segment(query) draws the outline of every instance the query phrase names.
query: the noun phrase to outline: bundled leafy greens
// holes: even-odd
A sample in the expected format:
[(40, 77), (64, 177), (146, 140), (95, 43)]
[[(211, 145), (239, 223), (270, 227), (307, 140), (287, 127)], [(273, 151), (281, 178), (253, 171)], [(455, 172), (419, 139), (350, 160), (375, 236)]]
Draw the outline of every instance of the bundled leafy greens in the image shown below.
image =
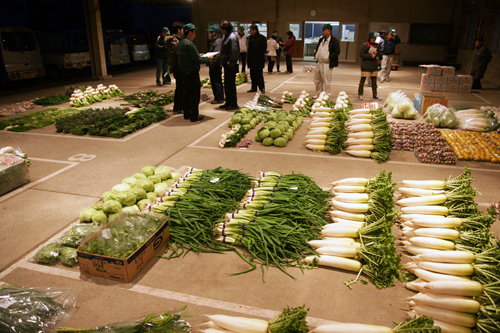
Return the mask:
[(344, 108), (339, 109), (334, 109), (331, 113), (331, 118), (330, 127), (327, 133), (327, 137), (325, 143), (325, 149), (331, 154), (337, 154), (346, 148), (345, 142), (346, 142), (348, 134), (345, 125), (345, 123), (348, 118), (348, 109)]
[(52, 108), (47, 109), (43, 110), (37, 112), (20, 116), (15, 118), (0, 120), (0, 130), (6, 130), (14, 132), (25, 132), (34, 129), (42, 128), (51, 125), (55, 123), (57, 119), (71, 115), (79, 112), (79, 109), (68, 108), (64, 109)]
[(57, 105), (69, 102), (70, 101), (70, 97), (69, 96), (65, 94), (60, 94), (62, 95), (55, 95), (47, 96), (42, 98), (36, 99), (33, 102), (34, 104), (44, 106)]
[(124, 100), (128, 102), (127, 104), (135, 106), (140, 108), (144, 107), (159, 106), (164, 106), (172, 103), (174, 96), (174, 91), (167, 92), (161, 94), (155, 91), (147, 90), (145, 91), (141, 91), (137, 93), (131, 94), (123, 97)]

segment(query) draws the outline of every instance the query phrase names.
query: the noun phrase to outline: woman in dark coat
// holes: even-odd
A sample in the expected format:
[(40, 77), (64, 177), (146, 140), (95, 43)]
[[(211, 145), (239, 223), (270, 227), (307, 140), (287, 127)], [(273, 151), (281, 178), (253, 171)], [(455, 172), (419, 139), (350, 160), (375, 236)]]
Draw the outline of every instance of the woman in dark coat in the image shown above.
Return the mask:
[(382, 55), (380, 51), (380, 46), (377, 44), (375, 42), (377, 36), (377, 32), (370, 32), (368, 40), (361, 46), (360, 55), (362, 59), (361, 66), (361, 77), (358, 89), (358, 98), (363, 100), (363, 90), (364, 84), (367, 78), (371, 78), (373, 99), (380, 100), (377, 96), (377, 83), (378, 65), (381, 61)]

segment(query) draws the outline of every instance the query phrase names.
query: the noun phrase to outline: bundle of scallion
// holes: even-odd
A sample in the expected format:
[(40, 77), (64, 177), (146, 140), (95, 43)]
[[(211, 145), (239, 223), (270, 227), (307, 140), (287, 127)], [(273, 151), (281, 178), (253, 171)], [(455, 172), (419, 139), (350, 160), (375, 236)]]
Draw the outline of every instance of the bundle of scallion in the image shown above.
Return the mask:
[(387, 160), (392, 149), (391, 144), (392, 136), (392, 132), (389, 127), (386, 114), (382, 111), (382, 107), (377, 109), (358, 109), (349, 111), (349, 119), (346, 123), (347, 130), (349, 131), (347, 142), (348, 146), (347, 153), (354, 156), (361, 157), (372, 157), (379, 163), (383, 162)]
[(378, 288), (382, 289), (393, 285), (395, 279), (402, 279), (400, 261), (400, 256), (396, 254), (395, 237), (391, 230), (396, 212), (394, 206), (393, 196), (395, 185), (392, 181), (391, 174), (384, 171), (372, 179), (360, 178), (348, 178), (332, 183), (334, 197), (331, 201), (333, 209), (330, 213), (333, 222), (324, 226), (321, 233), (323, 238), (308, 243), (315, 249), (319, 256), (310, 256), (305, 259), (306, 262), (357, 272), (358, 276), (354, 281), (345, 283), (349, 286), (357, 280), (362, 272), (369, 276)]
[[(415, 211), (403, 215), (403, 241), (406, 251), (414, 255), (405, 267), (419, 278), (415, 281), (407, 284), (407, 288), (420, 292), (410, 299), (411, 316), (425, 315), (434, 318), (436, 325), (441, 327), (442, 332), (472, 332), (473, 327), (478, 332), (491, 332), (500, 330), (500, 323), (497, 308), (500, 304), (500, 271), (498, 267), (500, 260), (500, 250), (489, 229), (495, 220), (492, 216), (479, 212), (474, 199), (476, 192), (471, 186), (473, 180), (470, 169), (466, 167), (465, 171), (458, 177), (444, 181), (403, 181), (404, 186), (412, 186), (399, 191), (410, 197), (397, 201), (407, 206), (403, 208), (417, 207)], [(412, 204), (420, 206), (408, 206)]]
[(245, 248), (250, 255), (249, 260), (255, 259), (263, 266), (275, 266), (291, 277), (286, 271), (286, 267), (295, 266), (303, 267), (301, 260), (308, 254), (314, 254), (313, 250), (308, 246), (307, 242), (320, 236), (321, 227), (326, 224), (326, 213), (329, 208), (328, 201), (330, 194), (320, 188), (307, 176), (300, 174), (283, 175), (273, 172), (261, 173), (261, 177), (254, 182), (254, 188), (247, 192), (240, 204), (239, 209), (232, 213), (226, 215), (226, 219), (215, 226), (214, 233), (217, 241), (233, 244)]

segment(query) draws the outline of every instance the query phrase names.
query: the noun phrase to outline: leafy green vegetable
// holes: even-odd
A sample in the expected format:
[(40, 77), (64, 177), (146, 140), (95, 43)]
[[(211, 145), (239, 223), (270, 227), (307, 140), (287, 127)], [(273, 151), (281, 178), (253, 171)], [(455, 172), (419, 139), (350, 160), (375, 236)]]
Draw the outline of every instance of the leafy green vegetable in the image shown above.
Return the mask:
[(99, 211), (98, 211), (92, 215), (92, 222), (94, 222), (100, 225), (107, 223), (107, 219), (108, 219), (107, 215), (101, 210)]
[(61, 95), (55, 95), (47, 96), (42, 98), (36, 99), (33, 102), (34, 104), (44, 106), (57, 105), (69, 102), (71, 98), (67, 95), (63, 94)]
[(120, 203), (120, 202), (113, 200), (109, 200), (104, 202), (103, 209), (104, 212), (109, 214), (118, 213), (122, 210), (122, 206)]
[(44, 110), (20, 116), (15, 118), (0, 120), (0, 130), (6, 130), (16, 132), (23, 132), (52, 125), (60, 118), (80, 112), (78, 109), (73, 109), (69, 108), (65, 109), (50, 108)]
[(306, 320), (308, 309), (305, 309), (305, 305), (293, 308), (288, 307), (283, 310), (281, 314), (274, 318), (269, 321), (268, 333), (305, 333), (309, 332), (308, 326)]
[(92, 220), (92, 215), (96, 213), (97, 211), (93, 208), (86, 208), (82, 210), (81, 210), (79, 214), (79, 218), (80, 222), (91, 222)]
[(77, 248), (65, 246), (64, 245), (61, 249), (59, 256), (59, 260), (64, 264), (69, 266), (73, 266), (77, 264), (78, 260), (77, 253)]
[(57, 263), (59, 259), (58, 259), (61, 249), (61, 245), (56, 242), (43, 246), (36, 254), (35, 254), (33, 259), (38, 263), (51, 264)]
[(405, 322), (398, 323), (394, 322), (394, 325), (396, 325), (393, 330), (394, 333), (440, 333), (441, 331), (440, 327), (434, 326), (434, 322), (430, 317), (422, 316), (417, 318), (411, 319)]
[(156, 167), (149, 165), (147, 165), (142, 168), (141, 172), (148, 177), (153, 176), (156, 169)]
[(174, 91), (169, 92), (161, 94), (155, 91), (148, 90), (142, 91), (137, 93), (128, 95), (123, 97), (124, 100), (128, 102), (128, 104), (138, 107), (163, 106), (173, 103), (174, 95)]
[[(96, 221), (96, 223), (77, 224), (73, 226), (60, 237), (57, 241), (57, 243), (63, 246), (69, 247), (78, 248), (85, 238), (91, 235), (98, 230), (99, 226)], [(99, 213), (105, 214), (101, 210)]]
[(171, 178), (171, 172), (169, 168), (164, 166), (159, 166), (161, 167), (156, 168), (154, 172), (154, 174), (160, 177), (162, 181), (164, 181), (170, 178)]

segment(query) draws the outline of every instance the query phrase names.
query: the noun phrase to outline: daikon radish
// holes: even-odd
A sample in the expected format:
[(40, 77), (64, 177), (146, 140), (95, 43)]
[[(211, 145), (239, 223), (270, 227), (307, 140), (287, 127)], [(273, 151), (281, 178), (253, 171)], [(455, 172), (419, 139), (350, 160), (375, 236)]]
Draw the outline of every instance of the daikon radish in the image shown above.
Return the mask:
[(430, 293), (419, 293), (409, 298), (417, 304), (421, 305), (430, 306), (442, 309), (453, 311), (469, 313), (478, 313), (480, 309), (480, 303), (477, 301), (469, 297), (450, 295), (446, 295)]
[(417, 226), (421, 228), (450, 228), (450, 229), (458, 227), (462, 225), (463, 221), (459, 218), (453, 218), (449, 217), (451, 218), (437, 219), (424, 219), (416, 218), (412, 219), (412, 223)]
[(306, 134), (306, 139), (319, 139), (326, 140), (327, 136), (326, 134), (308, 134), (307, 136)]
[(349, 146), (362, 145), (373, 145), (373, 139), (369, 138), (361, 139), (350, 138), (346, 141)]
[(327, 134), (329, 130), (329, 127), (324, 127), (322, 128), (315, 128), (309, 131), (308, 134), (308, 135), (323, 134)]
[(311, 247), (315, 249), (323, 247), (330, 247), (345, 246), (357, 248), (359, 249), (361, 246), (361, 244), (357, 242), (352, 238), (332, 238), (328, 239), (316, 240), (308, 241), (308, 243)]
[(422, 292), (423, 289), (424, 291), (425, 284), (426, 286), (429, 282), (426, 281), (419, 278), (416, 279), (416, 280), (409, 282), (408, 281), (405, 285), (405, 288), (418, 292)]
[(342, 193), (363, 193), (366, 191), (366, 187), (365, 186), (347, 185), (337, 185), (339, 186), (334, 186), (331, 191), (335, 193), (333, 194)]
[(349, 117), (350, 120), (359, 119), (371, 119), (372, 117), (373, 116), (369, 113), (359, 113), (357, 114), (351, 114)]
[(373, 145), (349, 145), (348, 150), (361, 151), (365, 150), (366, 151), (371, 151), (375, 149), (375, 146)]
[(413, 245), (430, 248), (432, 249), (443, 250), (453, 250), (455, 249), (455, 245), (453, 242), (441, 239), (429, 237), (425, 237), (415, 236), (417, 237), (412, 237), (408, 239), (411, 244)]
[(413, 245), (409, 244), (411, 245), (406, 245), (404, 246), (405, 250), (411, 254), (416, 255), (424, 254), (432, 252), (439, 251), (439, 250), (427, 248), (422, 247)]
[(348, 138), (363, 139), (372, 138), (374, 137), (374, 133), (370, 130), (370, 131), (357, 132), (353, 132), (348, 134)]
[(338, 246), (334, 247), (321, 247), (317, 249), (316, 250), (317, 253), (321, 255), (328, 255), (341, 257), (350, 258), (354, 258), (357, 256), (358, 252), (358, 248), (346, 246)]
[(354, 132), (363, 132), (372, 131), (372, 126), (369, 124), (360, 124), (358, 125), (354, 125), (349, 127), (349, 131)]
[(347, 153), (353, 156), (358, 157), (368, 158), (371, 157), (371, 151), (365, 150), (355, 150), (347, 149), (346, 152)]
[(421, 292), (428, 292), (440, 294), (472, 297), (476, 297), (480, 296), (483, 292), (483, 287), (478, 281), (467, 280), (463, 280), (439, 280), (431, 281), (424, 285)]
[(444, 190), (445, 185), (445, 181), (433, 180), (403, 180), (402, 183), (404, 186), (408, 187), (424, 189), (437, 190)]
[(306, 144), (311, 145), (320, 145), (324, 146), (325, 144), (325, 140), (323, 139), (308, 139), (310, 138), (306, 139)]
[(338, 218), (334, 218), (332, 219), (334, 223), (333, 224), (341, 225), (345, 225), (354, 226), (360, 228), (361, 228), (365, 226), (365, 223), (363, 222), (349, 220)]
[(463, 280), (470, 281), (470, 279), (466, 277), (462, 276), (458, 276), (438, 273), (432, 272), (419, 268), (411, 268), (410, 271), (418, 277), (428, 282), (441, 280), (445, 281), (458, 280)]
[(315, 328), (311, 333), (393, 333), (393, 330), (391, 328), (383, 326), (370, 325), (350, 323), (335, 323), (333, 324), (327, 324), (321, 325)]
[(470, 276), (474, 271), (474, 267), (470, 264), (466, 264), (444, 263), (439, 263), (427, 261), (421, 261), (416, 264), (421, 268), (433, 272), (451, 275), (464, 276)]
[(444, 194), (437, 194), (435, 195), (423, 196), (406, 198), (398, 200), (397, 204), (404, 207), (414, 206), (437, 205), (446, 202), (447, 198), (448, 197)]
[[(452, 229), (442, 228), (420, 228), (416, 229), (412, 232), (413, 236), (431, 237), (448, 240), (456, 240), (460, 238), (460, 232), (456, 230)], [(406, 235), (407, 237), (411, 237), (412, 236)]]
[(346, 121), (346, 124), (348, 127), (352, 125), (367, 124), (371, 124), (371, 119), (367, 118), (363, 119), (351, 119), (348, 121)]
[(401, 209), (402, 213), (407, 214), (418, 214), (439, 215), (448, 215), (448, 208), (444, 206), (434, 205), (428, 205), (424, 206), (418, 206), (402, 207)]
[(368, 109), (354, 109), (349, 111), (349, 115), (362, 114), (371, 114), (370, 110)]
[(432, 190), (415, 188), (405, 187), (401, 187), (397, 189), (399, 192), (408, 196), (426, 196), (440, 194), (444, 194), (444, 190)]
[(434, 251), (430, 253), (427, 253), (415, 256), (411, 258), (414, 262), (423, 261), (428, 261), (444, 263), (466, 263), (470, 264), (474, 262), (475, 256), (473, 253), (466, 251), (460, 251), (456, 250), (454, 251)]
[(355, 186), (365, 186), (367, 185), (369, 180), (366, 178), (346, 178), (331, 183), (331, 185), (336, 186), (342, 185)]
[(366, 213), (369, 209), (369, 205), (365, 203), (348, 203), (337, 201), (339, 200), (332, 199), (331, 201), (332, 205), (334, 208), (348, 212), (355, 213)]
[(456, 325), (438, 320), (434, 319), (434, 325), (440, 327), (441, 329), (441, 333), (472, 333), (471, 329), (467, 327)]
[(208, 318), (218, 326), (231, 331), (245, 333), (267, 333), (268, 327), (268, 322), (264, 320), (242, 317), (235, 317), (224, 315), (208, 315)]
[(406, 221), (410, 221), (414, 219), (414, 218), (425, 219), (441, 219), (445, 218), (445, 215), (438, 215), (420, 214), (401, 214), (400, 216), (401, 220)]
[(325, 149), (326, 149), (324, 144), (322, 145), (316, 145), (310, 144), (306, 144), (306, 148), (310, 149), (311, 150), (321, 151), (325, 151)]
[(411, 308), (416, 313), (420, 315), (424, 315), (438, 320), (460, 326), (469, 327), (474, 327), (476, 324), (476, 316), (472, 314), (460, 312), (445, 310), (427, 306), (417, 305)]
[(321, 255), (319, 256), (309, 256), (304, 258), (304, 262), (309, 263), (316, 263), (321, 266), (325, 266), (342, 269), (355, 272), (359, 272), (362, 266), (360, 262), (356, 260), (352, 259), (333, 256), (325, 255)]
[(348, 220), (356, 221), (360, 222), (364, 222), (365, 218), (365, 215), (363, 214), (352, 213), (339, 210), (333, 210), (329, 212), (332, 217), (336, 218), (340, 218)]
[(355, 227), (345, 226), (341, 226), (334, 228), (332, 227), (324, 229), (321, 230), (321, 235), (325, 236), (326, 237), (332, 237), (353, 238), (358, 238), (359, 236), (359, 228)]
[(335, 200), (348, 203), (364, 203), (368, 202), (369, 197), (368, 194), (364, 193), (343, 193), (341, 194), (335, 195)]

